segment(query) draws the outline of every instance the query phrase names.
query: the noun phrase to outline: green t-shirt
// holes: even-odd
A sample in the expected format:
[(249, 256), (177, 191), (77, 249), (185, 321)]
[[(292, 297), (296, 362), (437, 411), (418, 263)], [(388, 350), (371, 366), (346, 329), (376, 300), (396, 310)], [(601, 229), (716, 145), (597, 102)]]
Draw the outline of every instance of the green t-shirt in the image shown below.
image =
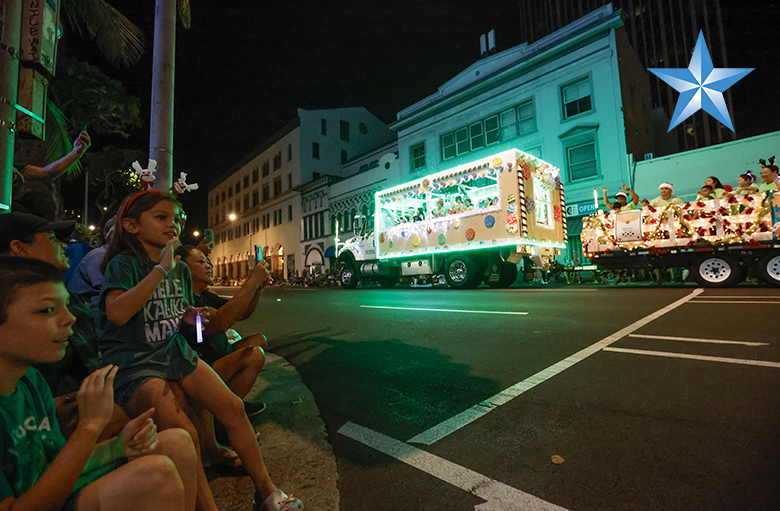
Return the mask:
[(0, 395), (0, 468), (2, 472), (0, 479), (0, 501), (9, 497), (17, 499), (31, 488), (65, 445), (65, 440), (60, 430), (56, 417), (54, 401), (50, 389), (41, 374), (35, 368), (29, 368), (17, 383), (14, 393), (10, 395)]
[(761, 183), (758, 187), (760, 193), (764, 193), (770, 191), (777, 191), (777, 186), (775, 182), (771, 182), (773, 183)]
[(671, 197), (668, 201), (663, 199), (659, 196), (654, 199), (650, 202), (650, 205), (657, 208), (664, 208), (670, 204), (683, 204), (682, 200), (677, 197)]
[(155, 269), (156, 263), (147, 258), (141, 259), (131, 255), (121, 254), (114, 257), (107, 265), (102, 285), (97, 322), (97, 329), (103, 365), (113, 364), (119, 367), (114, 386), (115, 390), (139, 378), (157, 377), (167, 380), (179, 380), (194, 370), (198, 358), (179, 331), (179, 324), (184, 312), (193, 302), (192, 284), (190, 271), (186, 264), (180, 263), (161, 281), (143, 308), (121, 326), (109, 321), (105, 312), (105, 298), (107, 293), (115, 289), (130, 290)]
[(621, 207), (621, 211), (629, 211), (637, 209), (637, 205), (632, 200), (625, 205)]
[[(197, 343), (196, 333), (188, 333), (185, 336), (190, 345), (204, 361), (211, 365), (217, 360), (234, 351), (229, 341), (225, 332), (213, 335), (203, 335), (203, 343)], [(214, 293), (208, 291), (204, 291), (199, 295), (194, 295), (194, 302), (195, 306), (200, 307), (206, 306), (218, 309), (229, 301), (221, 297)]]
[(74, 316), (76, 320), (72, 327), (74, 334), (69, 337), (65, 356), (58, 362), (36, 365), (35, 367), (39, 370), (48, 384), (54, 396), (59, 396), (77, 391), (86, 376), (99, 368), (98, 339), (94, 324), (94, 315), (90, 308), (85, 305), (75, 293), (69, 292), (70, 298), (68, 309)]

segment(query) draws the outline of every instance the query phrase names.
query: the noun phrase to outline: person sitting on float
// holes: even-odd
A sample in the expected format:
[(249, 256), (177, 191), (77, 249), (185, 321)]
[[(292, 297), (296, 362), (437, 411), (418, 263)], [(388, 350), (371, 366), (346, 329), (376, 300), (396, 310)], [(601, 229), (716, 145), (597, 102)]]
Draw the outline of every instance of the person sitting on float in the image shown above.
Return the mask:
[(465, 200), (464, 207), (464, 211), (471, 211), (475, 208), (474, 207), (470, 198), (466, 198)]
[(433, 213), (433, 217), (442, 217), (446, 215), (447, 211), (444, 206), (444, 202), (443, 199), (438, 199), (436, 203), (437, 207), (434, 209)]
[(413, 220), (414, 222), (423, 221), (425, 220), (425, 212), (423, 208), (417, 208), (417, 210), (414, 216), (413, 215)]
[[(636, 209), (639, 202), (639, 197), (634, 191), (629, 189), (624, 183), (621, 187), (620, 191), (615, 194), (616, 204), (620, 205), (621, 211), (628, 211)], [(607, 198), (607, 187), (602, 187), (604, 205), (610, 209), (614, 209), (613, 204)], [(632, 201), (628, 202), (628, 193), (631, 193)]]
[(780, 180), (778, 177), (778, 167), (774, 164), (775, 158), (774, 156), (769, 159), (768, 164), (764, 159), (758, 160), (762, 167), (760, 175), (761, 179), (761, 183), (758, 187), (759, 193), (765, 193), (769, 191), (776, 191), (780, 190)]
[(660, 195), (651, 201), (650, 200), (650, 205), (656, 208), (664, 208), (671, 204), (683, 204), (682, 200), (673, 195), (673, 184), (666, 182), (659, 186)]
[(720, 198), (728, 195), (728, 193), (718, 178), (714, 176), (710, 176), (705, 179), (704, 185), (712, 187), (713, 193), (711, 198)]
[(697, 194), (697, 200), (699, 201), (715, 199), (715, 192), (712, 186), (704, 184)]
[(728, 196), (737, 195), (744, 195), (758, 192), (759, 188), (754, 184), (755, 177), (749, 169), (746, 173), (739, 176), (737, 181), (738, 185), (737, 189), (731, 194)]
[(465, 211), (463, 200), (464, 199), (460, 196), (456, 196), (455, 199), (455, 204), (453, 208), (453, 212), (456, 213), (460, 213), (464, 211)]

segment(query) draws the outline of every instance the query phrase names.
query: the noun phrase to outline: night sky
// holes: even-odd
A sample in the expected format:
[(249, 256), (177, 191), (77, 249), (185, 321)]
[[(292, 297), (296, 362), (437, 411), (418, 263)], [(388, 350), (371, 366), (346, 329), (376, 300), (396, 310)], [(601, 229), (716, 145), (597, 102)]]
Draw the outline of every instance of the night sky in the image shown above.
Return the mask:
[[(479, 35), (495, 28), (498, 52), (521, 43), (518, 0), (332, 1), (323, 0), (255, 1), (223, 0), (204, 2), (192, 1), (192, 29), (177, 28), (174, 172), (188, 172), (188, 182), (198, 182), (202, 188), (184, 199), (190, 219), (188, 229), (205, 228), (206, 196), (210, 183), (295, 117), (298, 106), (307, 109), (364, 106), (387, 124), (395, 120), (397, 112), (436, 91), (438, 87), (479, 58)], [(760, 0), (720, 0), (724, 16), (729, 67), (756, 67), (755, 71), (733, 87), (734, 123), (740, 138), (780, 129), (778, 25), (780, 21), (780, 3)], [(127, 71), (110, 68), (89, 42), (72, 36), (66, 48), (70, 56), (90, 61), (108, 75), (123, 81), (128, 91), (141, 98), (145, 126), (127, 141), (110, 140), (115, 145), (147, 149), (154, 11), (154, 0), (137, 0), (133, 2), (111, 2), (147, 34), (147, 51), (141, 63)], [(93, 135), (96, 145), (102, 142), (99, 135)]]

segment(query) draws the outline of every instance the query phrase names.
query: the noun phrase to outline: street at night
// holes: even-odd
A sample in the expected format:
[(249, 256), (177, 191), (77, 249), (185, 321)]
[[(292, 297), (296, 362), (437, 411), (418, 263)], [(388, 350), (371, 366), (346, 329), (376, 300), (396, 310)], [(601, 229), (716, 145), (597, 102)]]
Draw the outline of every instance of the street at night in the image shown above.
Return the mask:
[[(255, 316), (240, 325), (240, 330), (266, 332), (272, 350), (294, 364), (317, 401), (338, 461), (341, 510), (448, 509), (634, 509), (638, 510), (777, 509), (778, 406), (775, 390), (780, 379), (780, 352), (773, 313), (780, 301), (778, 291), (758, 287), (706, 290), (687, 285), (672, 288), (581, 286), (462, 291), (443, 289), (359, 289), (276, 287), (265, 291)], [(216, 288), (222, 294), (232, 294), (232, 288)]]

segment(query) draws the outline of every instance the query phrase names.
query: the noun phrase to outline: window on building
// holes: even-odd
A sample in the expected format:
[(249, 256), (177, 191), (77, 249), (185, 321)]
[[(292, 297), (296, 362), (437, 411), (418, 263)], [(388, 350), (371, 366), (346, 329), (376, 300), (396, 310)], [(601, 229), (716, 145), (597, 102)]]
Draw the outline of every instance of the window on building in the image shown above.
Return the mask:
[(312, 215), (313, 219), (314, 229), (314, 237), (316, 238), (320, 237), (320, 236), (319, 215), (314, 214), (316, 215)]
[(219, 212), (217, 212), (214, 217), (215, 219), (214, 224), (218, 224), (220, 221), (220, 216)]
[(359, 131), (361, 134), (366, 135), (368, 132), (368, 128), (366, 124), (362, 122), (361, 122), (358, 127)]
[(249, 186), (249, 174), (245, 175), (243, 181), (243, 185), (244, 189), (248, 188)]
[(279, 152), (274, 155), (273, 160), (273, 170), (275, 171), (281, 168), (282, 161), (281, 158), (281, 152)]
[(456, 149), (457, 155), (460, 155), (468, 153), (470, 149), (469, 138), (469, 131), (467, 127), (463, 127), (455, 132)]
[(273, 220), (273, 225), (276, 226), (278, 225), (278, 218), (275, 210), (273, 213), (274, 213)]
[(240, 206), (241, 206), (240, 200), (237, 199), (235, 203), (235, 208), (236, 212), (242, 211), (241, 210)]
[(233, 231), (231, 228), (228, 232), (228, 240), (232, 240), (233, 238)]
[(441, 136), (441, 149), (442, 159), (448, 159), (452, 158), (456, 156), (455, 137), (454, 133), (449, 133)]
[(247, 194), (245, 197), (244, 195), (243, 202), (244, 210), (250, 209), (249, 208), (249, 202), (250, 198)]
[(348, 154), (347, 150), (342, 149), (341, 152), (341, 162), (342, 164), (347, 162), (348, 158)]
[[(229, 188), (228, 189), (228, 198), (232, 198), (233, 194), (233, 188), (231, 187)], [(224, 191), (223, 193), (223, 201), (224, 199)]]
[(338, 221), (337, 215), (330, 215), (330, 233), (333, 235), (337, 234), (337, 225), (336, 225)]
[(327, 120), (324, 118), (322, 118), (321, 121), (321, 134), (324, 136), (328, 135), (327, 134)]
[(327, 233), (326, 234), (325, 221), (324, 212), (320, 212), (319, 215), (319, 223), (321, 232), (320, 233), (321, 236), (325, 236)]
[(534, 177), (533, 182), (535, 206), (535, 212), (536, 224), (546, 227), (554, 227), (553, 223), (552, 200), (552, 191), (544, 187), (540, 177)]
[(292, 205), (288, 205), (288, 221), (293, 221), (293, 207)]
[(256, 189), (252, 194), (252, 206), (255, 206), (259, 204), (259, 193)]
[(595, 141), (567, 148), (567, 161), (569, 177), (571, 181), (593, 177), (598, 175), (598, 169), (596, 157), (596, 152)]
[(306, 217), (303, 218), (303, 223), (304, 239), (307, 240), (309, 239), (309, 234), (308, 225), (308, 221), (307, 223), (308, 218)]
[(245, 222), (243, 225), (243, 228), (244, 236), (248, 236), (250, 231), (249, 230), (249, 222)]
[(417, 170), (426, 167), (425, 146), (424, 142), (411, 146), (410, 150), (411, 152), (412, 166), (412, 170)]
[(218, 206), (220, 202), (220, 197), (218, 193), (215, 197), (215, 200), (214, 205), (217, 206)]
[(292, 174), (288, 174), (287, 179), (288, 177), (288, 189), (291, 190), (293, 186), (292, 183)]
[(341, 122), (340, 120), (340, 139), (343, 141), (350, 141), (350, 123), (342, 120)]
[(536, 131), (537, 128), (535, 116), (535, 110), (533, 100), (528, 100), (517, 107), (517, 110), (519, 122), (519, 134), (522, 135)]
[(264, 185), (262, 189), (262, 198), (263, 202), (268, 201), (270, 197), (269, 192), (269, 187), (268, 185)]
[(484, 124), (485, 142), (486, 145), (491, 145), (499, 142), (500, 139), (499, 134), (498, 115), (494, 115), (484, 120)]
[(223, 190), (221, 194), (221, 201), (224, 203), (226, 199), (226, 194), (224, 190)]
[(259, 168), (255, 167), (252, 172), (252, 183), (254, 184), (258, 182), (259, 178)]
[(269, 175), (270, 167), (269, 163), (267, 160), (263, 163), (262, 168), (262, 175), (263, 177), (267, 177)]
[(279, 224), (281, 224), (283, 221), (282, 209), (280, 207), (277, 211), (279, 220)]
[(473, 151), (481, 148), (485, 146), (485, 143), (483, 127), (481, 122), (472, 124), (469, 128), (470, 136), (470, 149)]
[(282, 187), (281, 178), (275, 178), (273, 184), (273, 192), (274, 196), (280, 195), (282, 191)]
[(563, 114), (564, 119), (592, 110), (590, 79), (586, 77), (572, 84), (561, 87), (561, 95), (563, 106)]
[(240, 181), (236, 181), (235, 186), (235, 193), (237, 194), (239, 193), (241, 189), (241, 185)]
[(501, 128), (501, 134), (502, 140), (508, 140), (518, 135), (516, 109), (512, 107), (512, 109), (505, 111), (500, 114)]
[(316, 159), (320, 159), (320, 148), (319, 143), (314, 142), (312, 145), (312, 157)]

